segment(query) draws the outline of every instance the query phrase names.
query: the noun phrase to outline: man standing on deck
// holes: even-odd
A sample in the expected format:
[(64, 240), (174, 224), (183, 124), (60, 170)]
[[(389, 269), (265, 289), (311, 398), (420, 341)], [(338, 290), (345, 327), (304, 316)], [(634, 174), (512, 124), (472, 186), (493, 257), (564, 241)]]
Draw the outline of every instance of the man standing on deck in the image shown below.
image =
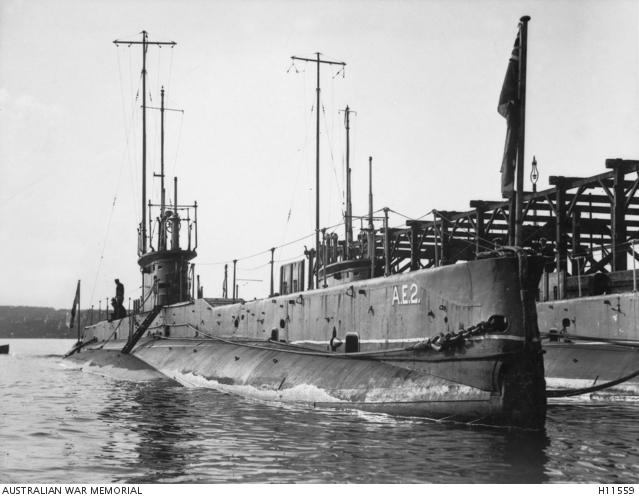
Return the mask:
[(116, 294), (115, 299), (117, 304), (116, 315), (120, 318), (126, 315), (126, 311), (125, 311), (123, 306), (124, 296), (124, 287), (122, 283), (116, 277), (115, 281), (116, 285)]

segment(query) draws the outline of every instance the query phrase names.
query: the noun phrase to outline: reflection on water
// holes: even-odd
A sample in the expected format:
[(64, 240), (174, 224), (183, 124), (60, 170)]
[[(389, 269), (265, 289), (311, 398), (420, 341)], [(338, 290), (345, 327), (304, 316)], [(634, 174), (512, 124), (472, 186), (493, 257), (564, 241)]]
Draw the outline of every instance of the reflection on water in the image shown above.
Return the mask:
[(187, 398), (182, 389), (176, 389), (174, 383), (167, 381), (159, 381), (149, 385), (126, 382), (122, 383), (119, 389), (109, 391), (103, 408), (97, 413), (97, 417), (112, 434), (118, 434), (118, 437), (104, 441), (101, 457), (106, 461), (112, 460), (120, 461), (124, 448), (129, 448), (128, 454), (130, 461), (129, 471), (144, 477), (127, 479), (132, 482), (158, 481), (158, 479), (175, 480), (184, 475), (187, 456), (184, 452), (184, 445), (198, 438), (189, 421), (191, 415)]
[(141, 383), (117, 380), (71, 368), (59, 358), (23, 354), (0, 359), (0, 391), (5, 401), (0, 406), (0, 481), (19, 482), (379, 482), (484, 483), (595, 482), (633, 482), (639, 477), (639, 451), (634, 447), (639, 435), (636, 422), (639, 408), (636, 404), (551, 404), (546, 432), (512, 431), (436, 423), (426, 420), (253, 402), (207, 389), (186, 389), (167, 380)]

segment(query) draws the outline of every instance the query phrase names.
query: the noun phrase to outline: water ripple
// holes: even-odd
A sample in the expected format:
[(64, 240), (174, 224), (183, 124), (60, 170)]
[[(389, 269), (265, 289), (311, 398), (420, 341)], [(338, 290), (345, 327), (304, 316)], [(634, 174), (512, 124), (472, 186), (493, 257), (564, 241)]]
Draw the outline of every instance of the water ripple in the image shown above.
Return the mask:
[(26, 340), (19, 344), (23, 352), (0, 359), (0, 386), (3, 405), (0, 410), (0, 482), (118, 482), (139, 483), (294, 482), (319, 483), (528, 483), (551, 482), (635, 482), (639, 476), (639, 460), (637, 419), (639, 407), (636, 403), (558, 403), (550, 406), (546, 431), (539, 433), (441, 424), (425, 420), (255, 402), (205, 389), (187, 389), (167, 380), (137, 382), (115, 379), (67, 368), (54, 353), (61, 353), (69, 346), (65, 341), (51, 342), (49, 354), (41, 343), (30, 346)]

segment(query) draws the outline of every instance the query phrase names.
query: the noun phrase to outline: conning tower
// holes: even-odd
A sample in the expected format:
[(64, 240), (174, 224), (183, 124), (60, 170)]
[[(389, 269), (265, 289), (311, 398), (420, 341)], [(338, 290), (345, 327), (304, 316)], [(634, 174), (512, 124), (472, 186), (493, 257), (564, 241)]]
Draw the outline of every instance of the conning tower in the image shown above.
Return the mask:
[[(188, 263), (196, 256), (197, 240), (197, 202), (191, 205), (178, 205), (177, 177), (174, 177), (174, 185), (173, 206), (167, 206), (166, 201), (164, 163), (164, 113), (166, 109), (164, 105), (164, 88), (161, 88), (161, 108), (150, 108), (159, 110), (161, 114), (161, 136), (160, 173), (153, 175), (160, 178), (160, 204), (153, 204), (149, 199), (148, 204), (149, 227), (148, 238), (142, 221), (138, 236), (138, 261), (142, 274), (142, 310), (147, 310), (159, 305), (168, 305), (193, 299), (195, 291), (191, 292), (194, 282), (194, 266)], [(157, 246), (153, 246), (154, 232)], [(192, 235), (194, 235), (194, 240), (192, 245)]]
[[(168, 305), (193, 299), (195, 294), (194, 265), (188, 263), (196, 256), (197, 240), (197, 201), (192, 205), (179, 205), (177, 198), (177, 177), (174, 178), (174, 188), (173, 205), (168, 207), (166, 201), (164, 163), (164, 111), (184, 111), (165, 108), (164, 101), (165, 91), (161, 88), (161, 104), (159, 108), (146, 105), (146, 58), (148, 45), (173, 46), (177, 44), (172, 41), (148, 41), (148, 32), (142, 31), (142, 41), (129, 41), (115, 40), (114, 44), (142, 45), (142, 192), (141, 221), (138, 228), (138, 262), (142, 275), (142, 290), (140, 300), (134, 303), (134, 312), (148, 311), (159, 305)], [(159, 204), (154, 204), (149, 199), (147, 205), (146, 182), (146, 109), (160, 110), (161, 116), (161, 148), (160, 173), (153, 175), (161, 180), (161, 198)], [(152, 245), (155, 239), (157, 246)]]
[[(174, 203), (168, 209), (164, 202), (163, 171), (162, 174), (162, 201), (158, 204), (148, 203), (149, 223), (148, 250), (144, 253), (143, 231), (139, 230), (138, 262), (142, 273), (142, 311), (151, 309), (156, 305), (168, 305), (194, 299), (194, 265), (189, 263), (197, 254), (197, 202), (191, 205), (179, 205), (177, 201), (177, 178), (174, 178)], [(154, 237), (157, 245), (153, 245)]]

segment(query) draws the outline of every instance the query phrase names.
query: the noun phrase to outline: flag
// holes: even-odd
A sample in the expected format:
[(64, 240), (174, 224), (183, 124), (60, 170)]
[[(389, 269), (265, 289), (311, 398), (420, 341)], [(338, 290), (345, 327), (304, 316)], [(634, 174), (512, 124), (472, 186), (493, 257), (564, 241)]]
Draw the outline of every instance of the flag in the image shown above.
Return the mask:
[(504, 151), (501, 168), (501, 191), (503, 197), (510, 197), (514, 190), (515, 170), (516, 166), (517, 150), (519, 136), (519, 115), (518, 88), (520, 57), (520, 33), (518, 33), (509, 61), (500, 96), (497, 110), (500, 115), (507, 119), (507, 130)]
[(80, 280), (78, 280), (76, 291), (74, 299), (71, 310), (71, 316), (69, 324), (69, 328), (73, 328), (74, 324), (74, 321), (76, 313), (76, 309), (79, 305), (80, 299)]

